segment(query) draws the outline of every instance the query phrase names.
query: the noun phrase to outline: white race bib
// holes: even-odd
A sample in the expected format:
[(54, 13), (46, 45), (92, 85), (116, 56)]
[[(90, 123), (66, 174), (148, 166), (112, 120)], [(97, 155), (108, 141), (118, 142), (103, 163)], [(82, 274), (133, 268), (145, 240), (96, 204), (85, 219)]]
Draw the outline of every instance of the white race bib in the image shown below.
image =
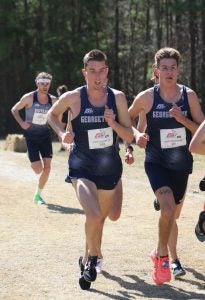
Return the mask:
[(113, 145), (113, 131), (111, 127), (106, 127), (108, 128), (104, 128), (98, 129), (88, 130), (88, 137), (89, 149), (99, 149), (108, 147)]
[(186, 141), (186, 131), (184, 127), (180, 128), (168, 129), (160, 129), (160, 134), (161, 148), (163, 149), (181, 147), (179, 146), (184, 146), (187, 144)]
[(32, 123), (38, 125), (45, 125), (47, 122), (47, 114), (45, 113), (39, 113), (35, 112), (33, 116), (33, 118)]

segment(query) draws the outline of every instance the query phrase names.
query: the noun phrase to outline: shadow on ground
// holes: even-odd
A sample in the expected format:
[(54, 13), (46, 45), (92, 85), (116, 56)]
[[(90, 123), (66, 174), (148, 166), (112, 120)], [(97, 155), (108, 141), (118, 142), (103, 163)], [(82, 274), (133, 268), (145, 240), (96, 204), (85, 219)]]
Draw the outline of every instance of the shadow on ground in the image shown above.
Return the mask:
[[(167, 284), (159, 286), (147, 283), (142, 279), (135, 275), (127, 275), (127, 277), (133, 281), (131, 282), (123, 279), (117, 276), (112, 275), (107, 272), (102, 271), (103, 276), (110, 280), (116, 281), (123, 290), (118, 290), (118, 295), (114, 295), (91, 288), (90, 292), (98, 294), (103, 295), (111, 299), (117, 299), (119, 300), (144, 298), (149, 299), (149, 298), (166, 299), (204, 299), (205, 295), (200, 293), (192, 292), (180, 288), (176, 288)], [(195, 280), (179, 279), (181, 280), (195, 286), (199, 289), (204, 289), (204, 284), (194, 281)], [(204, 275), (197, 272), (193, 269), (187, 269), (188, 272), (192, 272), (196, 279), (204, 281)]]
[(83, 210), (75, 208), (65, 207), (60, 205), (50, 204), (46, 204), (48, 210), (49, 210), (54, 213), (69, 214), (84, 214)]

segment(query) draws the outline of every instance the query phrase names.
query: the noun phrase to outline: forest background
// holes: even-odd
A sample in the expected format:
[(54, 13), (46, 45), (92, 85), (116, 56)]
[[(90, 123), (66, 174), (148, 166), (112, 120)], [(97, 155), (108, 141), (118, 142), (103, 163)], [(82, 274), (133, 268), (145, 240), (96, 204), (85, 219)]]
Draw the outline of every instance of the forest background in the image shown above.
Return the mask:
[(196, 91), (201, 101), (203, 110), (205, 111), (205, 0), (100, 0), (0, 0), (0, 88), (1, 92), (0, 105), (0, 137), (4, 138), (8, 133), (21, 132), (21, 128), (17, 124), (11, 115), (10, 109), (21, 97), (25, 93), (35, 90), (35, 77), (38, 72), (45, 71), (53, 75), (53, 80), (50, 92), (56, 94), (57, 85), (66, 84), (70, 90), (85, 83), (81, 73), (83, 55), (95, 47), (106, 52), (110, 66), (109, 82), (112, 87), (124, 91), (130, 105), (137, 93), (151, 85), (152, 69), (154, 54), (159, 48), (167, 46), (176, 48), (181, 52), (182, 56), (180, 81)]

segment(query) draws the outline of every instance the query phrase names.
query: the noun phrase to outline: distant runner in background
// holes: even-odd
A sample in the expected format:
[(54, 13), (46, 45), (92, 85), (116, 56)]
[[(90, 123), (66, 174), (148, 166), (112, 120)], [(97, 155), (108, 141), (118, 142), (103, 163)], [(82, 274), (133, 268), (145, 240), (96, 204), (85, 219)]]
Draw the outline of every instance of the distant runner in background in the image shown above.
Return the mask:
[[(53, 104), (57, 99), (55, 96), (49, 94), (48, 92), (51, 84), (52, 78), (50, 74), (44, 72), (40, 72), (36, 77), (35, 81), (37, 88), (36, 90), (23, 95), (19, 102), (18, 102), (12, 107), (11, 111), (14, 117), (23, 130), (27, 145), (29, 159), (31, 163), (31, 167), (35, 173), (39, 175), (38, 184), (36, 191), (33, 198), (35, 203), (40, 204), (45, 204), (45, 202), (41, 196), (41, 193), (49, 177), (50, 172), (51, 168), (51, 162), (53, 153), (52, 148), (52, 139), (50, 129), (47, 122), (47, 113)], [(19, 111), (25, 108), (25, 121), (21, 118)]]

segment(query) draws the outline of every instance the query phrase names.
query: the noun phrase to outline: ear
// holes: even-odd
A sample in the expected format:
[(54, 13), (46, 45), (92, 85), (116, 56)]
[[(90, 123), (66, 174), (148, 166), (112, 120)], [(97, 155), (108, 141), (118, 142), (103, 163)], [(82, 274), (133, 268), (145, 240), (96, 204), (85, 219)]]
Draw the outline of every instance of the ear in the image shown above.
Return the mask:
[(107, 68), (106, 66), (107, 75), (108, 77), (109, 70), (108, 66)]
[(155, 77), (158, 77), (159, 75), (159, 69), (156, 67), (154, 67), (153, 72)]
[(84, 68), (83, 67), (82, 72), (83, 76), (86, 77), (86, 69)]

